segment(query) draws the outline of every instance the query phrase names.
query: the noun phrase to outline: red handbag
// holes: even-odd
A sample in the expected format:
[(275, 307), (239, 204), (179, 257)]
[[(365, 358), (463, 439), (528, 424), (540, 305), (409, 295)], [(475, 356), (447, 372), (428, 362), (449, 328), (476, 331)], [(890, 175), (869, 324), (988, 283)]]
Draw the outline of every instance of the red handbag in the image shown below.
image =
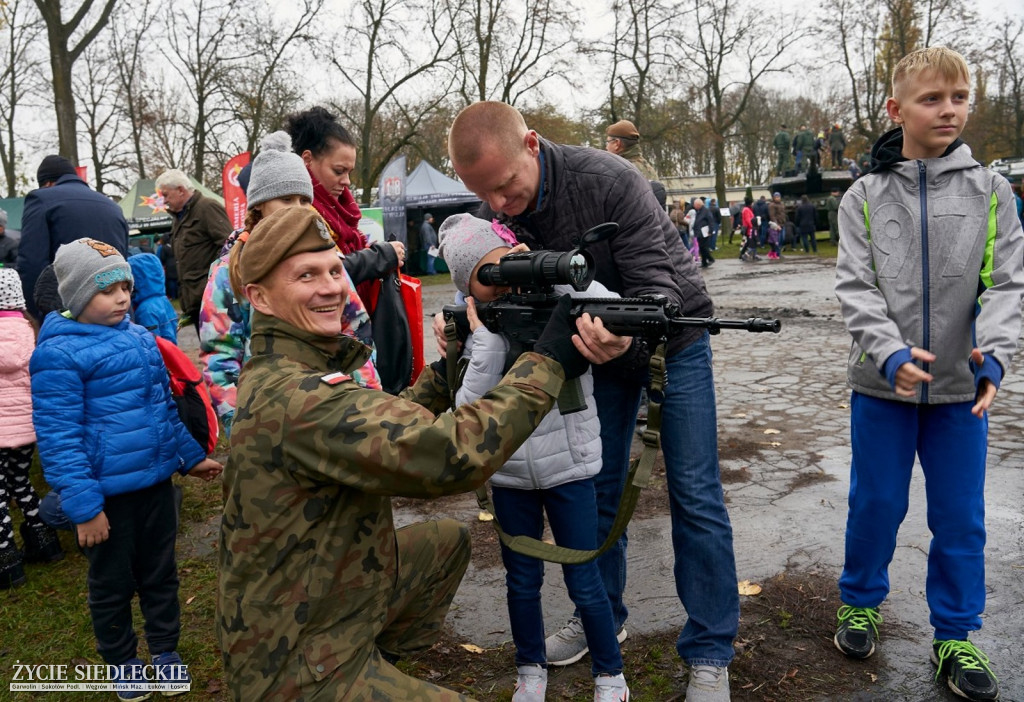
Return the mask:
[(409, 324), (412, 343), (413, 357), (413, 364), (410, 384), (415, 383), (424, 367), (424, 348), (422, 288), (422, 282), (416, 277), (400, 274), (401, 296)]

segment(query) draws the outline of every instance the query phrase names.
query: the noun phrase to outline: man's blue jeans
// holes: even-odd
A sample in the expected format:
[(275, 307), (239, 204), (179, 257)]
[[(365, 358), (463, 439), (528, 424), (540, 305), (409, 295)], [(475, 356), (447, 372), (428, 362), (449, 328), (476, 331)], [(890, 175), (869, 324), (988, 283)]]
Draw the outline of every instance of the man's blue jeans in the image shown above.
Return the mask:
[[(556, 545), (583, 550), (598, 548), (594, 479), (583, 479), (540, 490), (513, 489), (493, 486), (493, 502), (497, 519), (508, 535), (527, 535), (538, 539), (542, 537), (545, 511)], [(502, 558), (506, 569), (507, 602), (516, 654), (516, 665), (546, 664), (545, 639), (541, 600), (544, 569), (544, 561), (516, 553), (501, 545)], [(597, 565), (593, 562), (562, 566), (568, 595), (577, 606), (592, 658), (592, 673), (617, 675), (622, 672), (622, 660), (610, 607)]]
[[(739, 605), (732, 533), (719, 475), (715, 397), (709, 336), (706, 332), (695, 342), (667, 359), (667, 382), (662, 410), (661, 442), (665, 460), (669, 495), (677, 595), (689, 616), (676, 644), (680, 657), (690, 665), (727, 666), (733, 657), (733, 641), (738, 631)], [(647, 370), (630, 373), (594, 365), (595, 399), (601, 424), (604, 465), (596, 480), (598, 508), (598, 542), (603, 541), (614, 519), (627, 472), (641, 388), (646, 379)], [(629, 613), (622, 599), (626, 580), (626, 535), (597, 561), (611, 602), (616, 625), (621, 627)]]

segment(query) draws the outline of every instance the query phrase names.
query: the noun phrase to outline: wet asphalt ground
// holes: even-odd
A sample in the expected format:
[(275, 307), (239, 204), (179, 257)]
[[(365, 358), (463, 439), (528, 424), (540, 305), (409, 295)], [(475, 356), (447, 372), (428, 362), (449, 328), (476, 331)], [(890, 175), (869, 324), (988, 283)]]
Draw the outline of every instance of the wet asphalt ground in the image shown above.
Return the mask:
[[(779, 317), (783, 325), (780, 335), (725, 331), (712, 339), (720, 447), (729, 446), (721, 462), (722, 473), (740, 477), (724, 484), (733, 527), (738, 579), (762, 582), (786, 570), (839, 576), (842, 567), (847, 494), (849, 486), (849, 394), (845, 372), (849, 341), (832, 288), (834, 260), (791, 255), (780, 261), (743, 262), (723, 257), (703, 273), (719, 317), (746, 319), (753, 316)], [(1019, 349), (1016, 363), (1003, 382), (990, 416), (986, 511), (988, 534), (986, 553), (987, 604), (983, 628), (970, 637), (989, 657), (1000, 683), (1002, 701), (1024, 702), (1024, 349)], [(923, 478), (918, 467), (912, 482), (910, 509), (902, 527), (890, 572), (891, 594), (880, 610), (887, 623), (899, 623), (900, 635), (887, 637), (884, 623), (878, 654), (881, 669), (872, 693), (829, 699), (915, 702), (961, 699), (933, 680), (934, 669), (927, 660), (932, 636), (924, 588), (930, 534), (926, 523)], [(627, 605), (631, 611), (626, 626), (631, 633), (679, 632), (686, 616), (675, 593), (667, 505), (665, 515), (646, 518), (636, 513), (629, 527)], [(511, 640), (504, 597), (504, 570), (500, 567), (478, 569), (471, 565), (447, 619), (457, 635), (486, 648)], [(558, 567), (547, 568), (544, 598), (546, 630), (555, 631), (573, 612)], [(453, 299), (455, 287), (449, 283), (423, 286), (426, 362), (439, 357), (431, 340), (430, 317)], [(398, 524), (446, 515), (470, 523), (479, 513), (474, 499), (468, 495), (454, 506), (445, 500), (445, 512), (396, 513)], [(183, 348), (196, 349), (195, 333), (185, 328), (179, 340)]]
[[(721, 463), (722, 471), (745, 477), (724, 485), (733, 526), (738, 579), (760, 582), (787, 570), (839, 575), (842, 567), (847, 494), (849, 486), (849, 396), (845, 371), (849, 342), (832, 288), (834, 260), (793, 255), (779, 261), (744, 262), (722, 258), (704, 274), (719, 317), (773, 316), (783, 320), (780, 335), (725, 331), (712, 340), (720, 446), (730, 445)], [(988, 537), (986, 559), (988, 597), (983, 628), (971, 638), (989, 657), (1000, 682), (1002, 700), (1024, 702), (1024, 375), (1020, 350), (1017, 364), (1007, 375), (991, 412), (986, 497)], [(923, 479), (918, 467), (911, 488), (911, 507), (901, 530), (890, 572), (892, 592), (880, 611), (888, 622), (899, 622), (900, 637), (886, 637), (884, 624), (879, 652), (881, 671), (873, 694), (859, 699), (917, 702), (960, 699), (932, 680), (934, 669), (927, 660), (932, 636), (924, 588), (930, 534), (926, 524)], [(636, 514), (629, 529), (627, 604), (629, 632), (648, 633), (680, 630), (686, 618), (674, 590), (668, 515), (649, 518)], [(486, 648), (511, 639), (504, 602), (504, 574), (502, 568), (471, 568), (457, 595), (448, 621), (456, 633)], [(563, 589), (560, 568), (548, 567), (545, 588), (545, 616), (547, 631), (554, 631), (571, 613), (572, 606)], [(429, 315), (453, 298), (453, 285), (424, 286), (427, 362), (438, 357), (430, 342)], [(476, 503), (469, 497), (451, 516), (467, 521), (477, 518)]]

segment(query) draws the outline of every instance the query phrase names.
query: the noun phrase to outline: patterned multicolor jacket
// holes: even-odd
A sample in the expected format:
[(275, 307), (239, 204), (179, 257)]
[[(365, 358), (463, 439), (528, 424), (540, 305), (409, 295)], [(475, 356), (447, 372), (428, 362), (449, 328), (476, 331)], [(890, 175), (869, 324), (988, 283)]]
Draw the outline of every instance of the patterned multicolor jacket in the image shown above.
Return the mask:
[[(495, 388), (476, 401), (450, 412), (446, 381), (430, 368), (398, 397), (361, 387), (347, 375), (364, 364), (370, 351), (351, 338), (323, 339), (254, 311), (251, 357), (238, 387), (238, 404), (224, 478), (225, 503), (221, 531), (217, 629), (231, 695), (237, 699), (269, 701), (295, 699), (297, 680), (352, 679), (365, 662), (383, 625), (397, 574), (391, 495), (424, 498), (469, 491), (484, 483), (530, 435), (551, 407), (565, 379), (559, 364), (536, 353), (523, 354)], [(344, 699), (347, 691), (340, 688), (331, 699)]]
[[(203, 294), (200, 316), (200, 356), (203, 374), (208, 385), (215, 409), (225, 428), (225, 433), (230, 434), (236, 403), (236, 387), (242, 367), (249, 357), (250, 307), (246, 300), (237, 301), (230, 284), (228, 265), (229, 251), (241, 233), (237, 230), (229, 237), (219, 257), (211, 266), (207, 284)], [(369, 316), (349, 277), (350, 296), (343, 313), (343, 333), (372, 346)], [(352, 373), (353, 380), (365, 388), (380, 389), (381, 385), (374, 365), (375, 357), (374, 351), (369, 360), (360, 368)]]

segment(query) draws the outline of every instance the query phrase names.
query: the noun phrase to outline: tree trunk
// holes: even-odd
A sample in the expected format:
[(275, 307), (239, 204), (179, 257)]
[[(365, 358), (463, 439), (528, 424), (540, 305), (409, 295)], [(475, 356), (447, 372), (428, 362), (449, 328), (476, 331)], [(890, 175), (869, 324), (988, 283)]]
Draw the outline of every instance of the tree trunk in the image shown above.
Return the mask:
[[(58, 134), (58, 153), (68, 159), (77, 166), (79, 162), (77, 145), (76, 112), (75, 101), (72, 88), (72, 62), (66, 51), (58, 50), (64, 47), (62, 38), (51, 35), (51, 64)], [(59, 47), (55, 46), (54, 42), (61, 42)]]

